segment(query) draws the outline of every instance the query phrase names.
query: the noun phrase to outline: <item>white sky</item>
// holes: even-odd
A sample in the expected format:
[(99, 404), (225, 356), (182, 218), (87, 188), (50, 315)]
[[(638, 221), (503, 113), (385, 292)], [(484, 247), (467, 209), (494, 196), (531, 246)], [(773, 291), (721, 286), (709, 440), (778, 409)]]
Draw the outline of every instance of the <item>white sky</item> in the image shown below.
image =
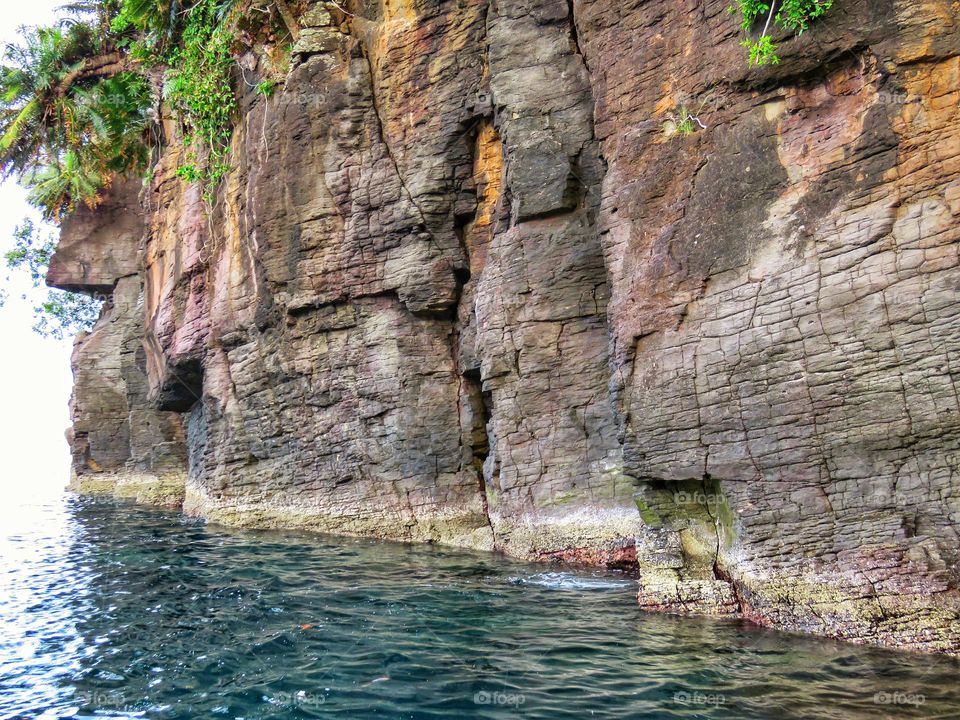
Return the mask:
[[(14, 276), (12, 284), (3, 280), (9, 275), (1, 259), (0, 280), (9, 297), (4, 307), (0, 309), (0, 512), (15, 498), (43, 496), (61, 490), (69, 479), (69, 453), (63, 433), (69, 424), (68, 403), (72, 383), (69, 365), (71, 342), (40, 338), (32, 332), (33, 316), (31, 299), (43, 294), (32, 290), (28, 279)], [(4, 46), (16, 37), (18, 26), (48, 24), (65, 0), (3, 0), (0, 10), (0, 45)], [(36, 216), (26, 203), (24, 191), (9, 180), (0, 185), (0, 254), (7, 252), (13, 245), (13, 229), (26, 215)]]

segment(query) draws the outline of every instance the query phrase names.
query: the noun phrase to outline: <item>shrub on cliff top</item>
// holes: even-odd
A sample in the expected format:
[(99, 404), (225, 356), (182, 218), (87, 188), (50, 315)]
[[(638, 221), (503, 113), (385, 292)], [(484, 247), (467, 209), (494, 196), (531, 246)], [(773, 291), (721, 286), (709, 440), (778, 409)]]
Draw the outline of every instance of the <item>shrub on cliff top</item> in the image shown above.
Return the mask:
[(735, 4), (729, 8), (731, 13), (739, 12), (742, 18), (742, 28), (749, 32), (759, 20), (765, 18), (765, 23), (760, 35), (756, 40), (746, 39), (741, 43), (749, 52), (749, 62), (756, 65), (779, 64), (780, 59), (776, 52), (777, 48), (769, 33), (771, 25), (775, 24), (786, 30), (801, 34), (808, 29), (810, 23), (824, 15), (833, 6), (833, 0), (735, 0)]
[[(183, 125), (186, 151), (180, 177), (203, 183), (209, 198), (227, 169), (226, 160), (237, 103), (231, 81), (238, 19), (255, 6), (258, 18), (271, 7), (294, 38), (297, 33), (296, 23), (287, 0), (76, 0), (65, 7), (71, 15), (56, 27), (28, 29), (22, 44), (8, 47), (0, 74), (0, 173), (17, 173), (46, 217), (55, 220), (81, 203), (97, 205), (101, 191), (117, 173), (141, 171), (148, 162), (151, 141), (147, 113), (153, 98), (143, 68), (158, 65), (167, 68), (164, 97)], [(780, 62), (769, 29), (774, 25), (800, 34), (832, 7), (834, 0), (734, 0), (730, 12), (739, 13), (745, 30), (764, 22), (759, 38), (744, 40), (751, 64), (761, 65)]]
[(224, 159), (228, 151), (237, 101), (230, 79), (233, 57), (231, 51), (232, 35), (221, 21), (220, 14), (225, 8), (221, 0), (201, 0), (192, 9), (178, 45), (169, 53), (165, 97), (186, 127), (184, 141), (187, 151), (186, 161), (179, 170), (179, 175), (191, 181), (202, 181), (209, 195), (229, 168)]
[(269, 3), (238, 0), (78, 0), (64, 7), (70, 15), (53, 28), (25, 28), (21, 44), (8, 46), (0, 70), (0, 171), (6, 176), (17, 174), (46, 219), (55, 220), (81, 203), (95, 207), (103, 190), (117, 174), (142, 172), (147, 166), (155, 138), (151, 135), (148, 114), (155, 98), (146, 70), (154, 66), (165, 71), (164, 98), (182, 126), (186, 153), (180, 175), (191, 181), (200, 181), (210, 193), (228, 168), (225, 163), (237, 102), (231, 80), (237, 19), (256, 4), (260, 16), (273, 6), (289, 29), (292, 16), (285, 0)]
[[(247, 24), (256, 23), (271, 39), (296, 34), (295, 20), (286, 0), (76, 0), (62, 7), (67, 16), (54, 27), (22, 29), (22, 42), (7, 47), (0, 65), (0, 176), (16, 175), (45, 219), (56, 222), (81, 204), (94, 208), (116, 176), (145, 174), (162, 135), (153, 124), (158, 89), (152, 79), (164, 75), (163, 99), (181, 125), (185, 152), (178, 174), (188, 181), (202, 183), (209, 201), (228, 168), (226, 161), (238, 103), (231, 80), (241, 17), (256, 8)], [(54, 289), (37, 309), (37, 332), (61, 336), (92, 326), (99, 312), (99, 301)], [(8, 268), (28, 271), (35, 286), (41, 284), (54, 246), (52, 239), (38, 240), (31, 224), (17, 230), (15, 250), (5, 257)]]

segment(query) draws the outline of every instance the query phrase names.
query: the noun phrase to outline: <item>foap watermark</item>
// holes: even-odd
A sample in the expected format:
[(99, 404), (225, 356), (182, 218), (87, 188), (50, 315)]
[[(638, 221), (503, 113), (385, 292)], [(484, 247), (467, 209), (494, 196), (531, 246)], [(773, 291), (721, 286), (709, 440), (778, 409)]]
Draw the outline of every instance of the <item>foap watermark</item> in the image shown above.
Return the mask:
[(899, 106), (907, 103), (909, 98), (907, 93), (903, 92), (897, 92), (879, 91), (876, 96), (876, 103), (882, 105), (894, 105)]
[[(862, 506), (866, 509), (878, 509), (904, 507), (916, 505), (919, 498), (904, 493), (896, 492), (876, 492), (862, 497)], [(855, 499), (848, 501), (847, 505), (854, 508), (857, 504)]]
[(300, 690), (296, 691), (278, 692), (266, 697), (265, 700), (275, 705), (297, 708), (315, 708), (324, 705), (326, 701), (325, 695), (319, 693)]
[(704, 93), (689, 93), (681, 91), (674, 94), (675, 103), (679, 106), (683, 106), (698, 113), (718, 110), (723, 109), (725, 98), (714, 89)]
[(134, 702), (119, 691), (94, 690), (96, 691), (79, 691), (72, 699), (83, 708), (90, 708), (107, 711), (122, 712), (132, 712), (136, 709)]
[(926, 700), (924, 694), (902, 692), (898, 691), (890, 692), (882, 692), (876, 692), (873, 698), (874, 703), (878, 705), (894, 705), (899, 706), (906, 705), (918, 707), (924, 704)]
[(488, 705), (512, 707), (517, 708), (525, 703), (525, 698), (522, 694), (499, 691), (482, 690), (475, 693), (473, 697), (473, 703), (480, 705)]
[(674, 502), (678, 505), (707, 506), (715, 505), (724, 501), (724, 497), (719, 494), (707, 493), (699, 491), (678, 491), (673, 494)]
[(274, 97), (276, 102), (283, 105), (297, 105), (317, 109), (326, 104), (327, 98), (325, 94), (314, 92), (285, 92), (277, 93)]
[(679, 691), (674, 694), (673, 699), (676, 703), (687, 705), (707, 706), (718, 707), (726, 703), (726, 697), (719, 693), (706, 693), (699, 691)]

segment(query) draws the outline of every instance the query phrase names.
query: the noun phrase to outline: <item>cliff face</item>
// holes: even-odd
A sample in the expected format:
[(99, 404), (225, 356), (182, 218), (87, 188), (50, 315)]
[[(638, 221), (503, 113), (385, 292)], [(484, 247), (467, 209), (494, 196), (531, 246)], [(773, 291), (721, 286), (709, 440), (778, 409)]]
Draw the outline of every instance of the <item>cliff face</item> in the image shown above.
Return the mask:
[[(269, 99), (251, 90), (264, 68), (256, 52), (243, 56), (242, 113), (234, 139), (232, 171), (209, 214), (197, 189), (175, 177), (181, 154), (175, 131), (142, 199), (142, 231), (132, 228), (119, 191), (93, 218), (66, 223), (53, 278), (57, 285), (115, 290), (98, 328), (76, 345), (73, 447), (76, 473), (92, 489), (152, 476), (164, 489), (186, 476), (185, 510), (220, 522), (280, 526), (501, 549), (514, 555), (639, 569), (641, 605), (655, 609), (745, 615), (762, 623), (900, 647), (960, 652), (960, 402), (958, 398), (960, 257), (960, 25), (950, 0), (838, 1), (828, 20), (782, 46), (782, 65), (750, 71), (725, 0), (692, 3), (582, 0), (365, 0), (351, 17), (320, 1), (307, 10), (286, 83)], [(693, 133), (675, 131), (681, 112), (697, 116)]]
[(72, 359), (74, 390), (70, 405), (72, 426), (67, 435), (73, 458), (72, 488), (83, 493), (109, 492), (155, 504), (182, 504), (186, 474), (186, 456), (182, 423), (179, 415), (160, 411), (150, 402), (144, 350), (144, 312), (138, 251), (144, 232), (144, 213), (139, 200), (141, 181), (122, 181), (109, 188), (107, 199), (94, 213), (84, 207), (63, 221), (60, 242), (46, 278), (49, 284), (74, 291), (84, 292), (106, 300), (99, 320), (93, 330), (76, 338)]

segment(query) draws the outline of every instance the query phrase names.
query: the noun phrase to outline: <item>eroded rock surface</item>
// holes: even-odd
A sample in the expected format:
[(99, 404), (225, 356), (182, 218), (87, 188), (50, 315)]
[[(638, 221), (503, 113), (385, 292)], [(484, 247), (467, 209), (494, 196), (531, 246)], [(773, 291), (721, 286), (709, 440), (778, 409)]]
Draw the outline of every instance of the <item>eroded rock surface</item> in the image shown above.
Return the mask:
[(70, 406), (73, 427), (67, 432), (73, 458), (71, 487), (87, 494), (111, 494), (153, 504), (178, 505), (183, 501), (186, 476), (186, 445), (180, 415), (161, 411), (148, 401), (149, 390), (143, 345), (144, 309), (137, 255), (144, 232), (144, 217), (138, 198), (141, 186), (140, 181), (126, 181), (113, 186), (96, 212), (82, 209), (63, 223), (59, 246), (46, 280), (50, 285), (90, 294), (105, 301), (101, 316), (94, 329), (76, 338), (72, 359), (74, 386)]
[[(644, 608), (743, 615), (762, 623), (898, 647), (960, 652), (960, 407), (956, 385), (960, 346), (960, 26), (949, 0), (846, 0), (800, 39), (783, 38), (781, 66), (749, 69), (726, 0), (693, 3), (583, 0), (366, 0), (342, 10), (321, 1), (308, 10), (285, 84), (267, 99), (245, 85), (233, 149), (233, 169), (209, 214), (198, 189), (175, 176), (182, 151), (168, 122), (168, 142), (146, 197), (146, 237), (137, 269), (116, 284), (114, 310), (78, 348), (73, 448), (81, 468), (85, 444), (111, 445), (83, 427), (101, 417), (104, 437), (121, 438), (140, 423), (82, 378), (121, 352), (118, 368), (146, 367), (150, 391), (125, 392), (127, 410), (184, 418), (188, 452), (186, 510), (218, 521), (261, 526), (293, 525), (343, 533), (501, 549), (514, 555), (637, 569)], [(240, 60), (248, 75), (262, 73), (262, 59), (253, 51)], [(682, 112), (697, 115), (694, 133), (675, 132)], [(115, 464), (143, 456), (118, 443)]]
[[(640, 580), (642, 605), (742, 613), (772, 624), (903, 646), (958, 649), (958, 520), (960, 516), (956, 355), (960, 336), (957, 204), (951, 200), (960, 177), (959, 19), (947, 3), (845, 3), (816, 36), (815, 51), (801, 39), (787, 44), (782, 66), (748, 75), (736, 58), (740, 51), (719, 1), (695, 13), (676, 5), (583, 3), (578, 17), (597, 102), (597, 130), (608, 165), (600, 223), (613, 296), (609, 307), (614, 388), (627, 474), (642, 481), (641, 506), (660, 551)], [(684, 104), (708, 129), (666, 141), (655, 120)]]

